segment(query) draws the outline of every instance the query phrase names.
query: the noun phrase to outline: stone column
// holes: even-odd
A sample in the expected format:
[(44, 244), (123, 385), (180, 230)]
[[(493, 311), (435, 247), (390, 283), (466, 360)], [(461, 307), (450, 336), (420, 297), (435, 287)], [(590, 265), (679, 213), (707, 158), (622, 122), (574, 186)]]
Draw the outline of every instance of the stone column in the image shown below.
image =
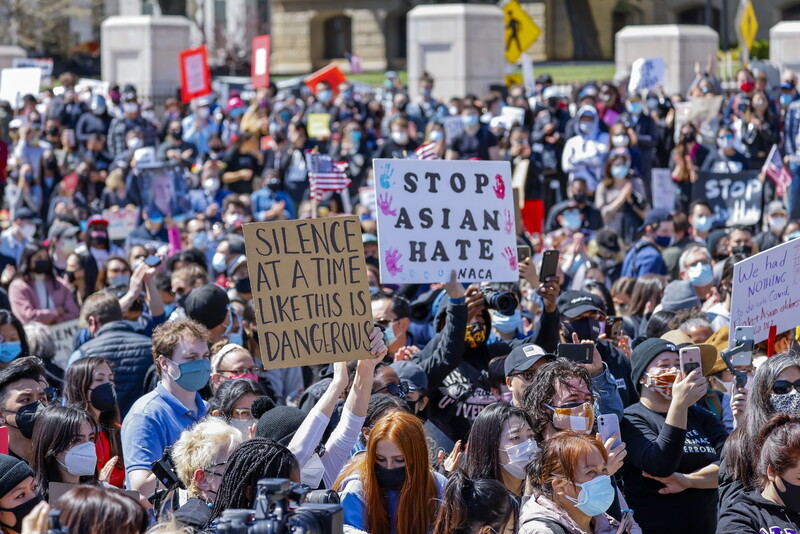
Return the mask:
[(276, 9), (272, 12), (271, 69), (272, 74), (292, 74), (300, 72), (311, 72), (313, 68), (311, 60), (311, 22), (314, 12), (310, 10), (289, 11)]
[(783, 21), (773, 26), (769, 31), (770, 49), (770, 61), (778, 65), (781, 70), (786, 69), (791, 69), (796, 72), (800, 72), (800, 21)]

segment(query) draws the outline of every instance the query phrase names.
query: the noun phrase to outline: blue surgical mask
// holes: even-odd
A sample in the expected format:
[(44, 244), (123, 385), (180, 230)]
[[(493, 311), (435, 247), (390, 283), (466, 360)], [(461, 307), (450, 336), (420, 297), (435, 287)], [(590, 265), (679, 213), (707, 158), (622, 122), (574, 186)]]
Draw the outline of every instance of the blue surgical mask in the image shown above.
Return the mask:
[(192, 238), (192, 244), (193, 248), (200, 250), (205, 250), (209, 242), (209, 238), (207, 232), (200, 232), (193, 235)]
[(626, 106), (629, 113), (634, 114), (641, 114), (643, 110), (643, 104), (639, 101), (629, 101)]
[(227, 264), (226, 259), (224, 254), (218, 252), (213, 255), (212, 261), (212, 266), (216, 272), (220, 273), (224, 273)]
[(228, 340), (228, 343), (242, 346), (243, 344), (243, 335), (240, 331), (235, 333), (231, 333), (226, 336)]
[(359, 130), (355, 130), (351, 131), (351, 139), (354, 144), (360, 144), (362, 137), (362, 132)]
[(704, 287), (709, 285), (714, 282), (714, 277), (712, 269), (710, 265), (706, 263), (699, 262), (687, 268), (687, 272), (691, 285), (697, 287)]
[(477, 125), (479, 120), (478, 115), (474, 114), (471, 114), (473, 113), (462, 116), (462, 120), (465, 126), (469, 127), (473, 127)]
[(177, 307), (177, 305), (174, 301), (173, 303), (164, 305), (165, 313), (165, 317), (170, 317)]
[(318, 99), (320, 102), (327, 103), (331, 101), (332, 96), (332, 92), (329, 90), (323, 90), (318, 93)]
[(435, 142), (442, 140), (443, 136), (443, 135), (442, 131), (438, 130), (432, 130), (429, 135), (429, 140)]
[(513, 315), (509, 316), (501, 313), (495, 310), (491, 311), (491, 319), (493, 328), (502, 334), (510, 334), (521, 331), (523, 325), (521, 312), (518, 308)]
[(204, 358), (177, 364), (179, 372), (177, 378), (167, 371), (169, 375), (179, 387), (190, 392), (196, 392), (203, 388), (208, 383), (211, 373), (210, 360)]
[(577, 499), (566, 496), (570, 501), (574, 502), (579, 510), (588, 516), (593, 517), (602, 514), (607, 511), (613, 502), (615, 494), (614, 488), (608, 475), (600, 475), (587, 482), (581, 484), (577, 482), (575, 485), (581, 489)]
[(394, 331), (394, 323), (390, 323), (385, 329), (383, 333), (384, 335), (384, 344), (388, 347), (392, 345), (397, 339), (397, 337)]
[(779, 98), (780, 104), (783, 107), (787, 107), (793, 100), (792, 94), (782, 93)]
[(571, 231), (575, 231), (581, 228), (582, 222), (579, 212), (575, 211), (567, 211), (562, 214), (564, 226)]
[(22, 349), (20, 341), (11, 341), (9, 342), (4, 342), (0, 343), (0, 362), (5, 363), (9, 363), (21, 355)]
[(617, 165), (612, 166), (611, 171), (611, 175), (615, 178), (623, 178), (627, 176), (629, 171), (629, 165), (625, 164)]
[(694, 228), (699, 231), (706, 232), (710, 230), (713, 224), (712, 218), (707, 216), (699, 216), (694, 218), (693, 223)]
[(660, 247), (664, 248), (668, 247), (672, 244), (673, 240), (673, 236), (656, 236), (654, 240), (656, 244)]
[(594, 124), (590, 122), (580, 121), (578, 125), (578, 130), (581, 134), (586, 135), (587, 135), (591, 132), (593, 125)]

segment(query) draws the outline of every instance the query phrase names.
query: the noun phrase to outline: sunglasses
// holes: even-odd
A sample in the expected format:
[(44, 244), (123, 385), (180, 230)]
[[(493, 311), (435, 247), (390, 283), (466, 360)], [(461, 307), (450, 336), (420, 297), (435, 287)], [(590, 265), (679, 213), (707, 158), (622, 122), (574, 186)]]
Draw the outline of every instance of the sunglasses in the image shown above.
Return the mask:
[(529, 382), (532, 380), (536, 372), (537, 371), (531, 370), (527, 370), (525, 371), (513, 373), (509, 376), (514, 377), (514, 376), (522, 378), (524, 381)]
[(800, 379), (793, 382), (786, 380), (779, 380), (773, 383), (772, 392), (779, 395), (784, 394), (790, 393), (793, 387), (797, 393), (800, 393)]
[(393, 395), (404, 399), (409, 391), (409, 387), (407, 382), (403, 381), (399, 385), (391, 383), (377, 390), (375, 393), (379, 393), (385, 391)]

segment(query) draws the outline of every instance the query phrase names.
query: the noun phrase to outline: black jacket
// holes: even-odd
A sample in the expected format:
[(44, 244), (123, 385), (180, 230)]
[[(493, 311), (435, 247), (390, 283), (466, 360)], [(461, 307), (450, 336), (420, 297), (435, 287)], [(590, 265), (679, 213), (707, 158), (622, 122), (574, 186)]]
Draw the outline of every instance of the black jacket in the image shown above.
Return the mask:
[(196, 531), (203, 531), (211, 516), (212, 510), (205, 502), (198, 498), (189, 498), (185, 504), (176, 510), (173, 516), (176, 521)]
[(101, 327), (92, 339), (79, 347), (82, 357), (99, 357), (104, 358), (110, 363), (115, 375), (115, 383), (121, 416), (123, 419), (132, 405), (143, 393), (144, 378), (153, 361), (151, 346), (152, 342), (150, 338), (136, 332), (130, 323), (123, 321), (114, 321)]
[(800, 513), (777, 504), (762, 497), (760, 492), (755, 492), (744, 492), (739, 495), (733, 504), (720, 516), (716, 531), (717, 534), (757, 534), (761, 533), (778, 534), (795, 534), (800, 527)]

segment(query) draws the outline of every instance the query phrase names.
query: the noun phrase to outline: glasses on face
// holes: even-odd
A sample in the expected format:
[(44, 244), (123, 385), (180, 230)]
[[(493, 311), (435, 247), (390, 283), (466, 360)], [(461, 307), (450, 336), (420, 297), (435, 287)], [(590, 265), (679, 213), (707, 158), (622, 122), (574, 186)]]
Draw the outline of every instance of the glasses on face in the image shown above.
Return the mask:
[(516, 377), (514, 376), (519, 377), (525, 381), (530, 382), (533, 378), (535, 374), (535, 370), (529, 370), (518, 372), (513, 373), (509, 376)]
[(244, 420), (255, 420), (252, 414), (251, 409), (247, 408), (241, 409), (234, 409), (231, 414), (231, 419)]
[(375, 319), (374, 322), (380, 326), (384, 328), (386, 328), (390, 326), (394, 321), (385, 318), (381, 318), (379, 319)]
[[(226, 466), (226, 462), (221, 462), (223, 463), (218, 463), (211, 466), (209, 468), (203, 469), (204, 472), (220, 477), (222, 477), (224, 473), (224, 467)], [(223, 472), (219, 472), (215, 469), (218, 467), (223, 467)]]
[(404, 399), (409, 391), (409, 387), (407, 382), (404, 381), (399, 384), (391, 383), (377, 390), (375, 393), (386, 392), (393, 395)]
[(786, 380), (779, 380), (773, 383), (772, 392), (775, 394), (785, 394), (790, 393), (793, 388), (797, 393), (800, 393), (800, 379), (793, 382)]
[(220, 373), (227, 373), (233, 375), (255, 374), (256, 369), (253, 366), (248, 368), (243, 368), (228, 370), (223, 370), (221, 369), (217, 371)]

